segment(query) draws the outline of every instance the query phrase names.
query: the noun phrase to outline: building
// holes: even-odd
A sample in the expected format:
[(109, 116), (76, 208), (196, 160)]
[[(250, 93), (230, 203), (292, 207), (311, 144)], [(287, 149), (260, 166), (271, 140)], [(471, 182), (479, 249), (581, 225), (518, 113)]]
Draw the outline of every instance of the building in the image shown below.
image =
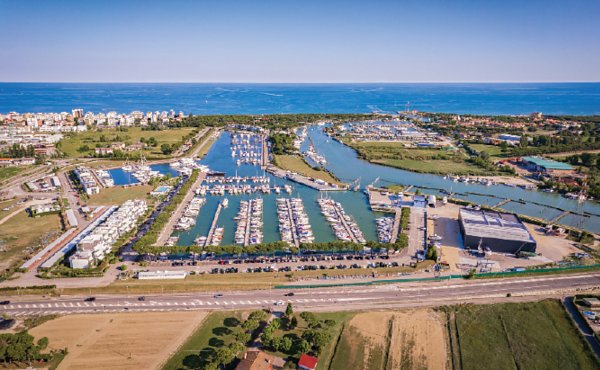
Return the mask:
[(89, 195), (96, 194), (100, 193), (100, 187), (90, 169), (83, 167), (77, 167), (73, 172), (79, 181), (81, 185), (84, 192)]
[(95, 154), (98, 155), (103, 156), (112, 155), (113, 153), (113, 148), (111, 147), (101, 147), (99, 148), (95, 148)]
[(318, 360), (317, 358), (306, 354), (302, 354), (299, 360), (298, 364), (298, 368), (304, 370), (315, 370), (317, 366)]
[(142, 280), (163, 279), (184, 279), (187, 275), (187, 271), (171, 271), (166, 270), (162, 271), (140, 271), (137, 275), (138, 279)]
[(559, 162), (541, 157), (535, 156), (528, 156), (521, 159), (521, 160), (524, 165), (527, 166), (527, 169), (533, 172), (540, 172), (547, 173), (551, 172), (572, 171), (573, 167), (567, 163)]
[(492, 252), (506, 253), (529, 252), (535, 252), (537, 244), (535, 240), (521, 221), (517, 216), (513, 214), (490, 211), (461, 208), (459, 212), (459, 221), (460, 229), (464, 242), (466, 248), (476, 249), (480, 248), (485, 249), (489, 248)]
[(243, 357), (238, 364), (234, 370), (274, 370), (283, 369), (285, 364), (285, 360), (281, 358), (276, 356), (270, 355), (262, 351), (253, 349), (245, 352)]
[(132, 230), (136, 225), (138, 218), (142, 216), (147, 210), (147, 203), (143, 200), (128, 200), (117, 210), (113, 212), (102, 222), (98, 224), (78, 241), (76, 252), (69, 259), (71, 268), (89, 268), (95, 266), (101, 261), (110, 253), (115, 242), (122, 236)]

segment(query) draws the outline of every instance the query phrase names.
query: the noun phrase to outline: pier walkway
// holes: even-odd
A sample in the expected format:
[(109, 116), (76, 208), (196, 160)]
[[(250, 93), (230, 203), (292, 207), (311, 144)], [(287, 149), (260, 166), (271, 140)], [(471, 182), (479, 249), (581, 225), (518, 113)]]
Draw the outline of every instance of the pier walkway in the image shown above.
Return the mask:
[(216, 228), (218, 219), (223, 206), (221, 202), (219, 202), (217, 209), (215, 212), (207, 237), (207, 238), (203, 246), (207, 246), (211, 245), (213, 236)]
[(333, 207), (344, 228), (351, 238), (353, 243), (358, 243), (358, 241), (354, 233), (346, 221), (343, 214), (339, 208), (335, 203)]
[(503, 206), (511, 201), (511, 199), (503, 199), (503, 200), (499, 202), (499, 203), (494, 206), (494, 208), (498, 208)]
[(246, 222), (244, 233), (244, 246), (248, 246), (249, 244), (250, 229), (251, 223), (251, 218), (252, 200), (249, 200), (246, 207), (246, 213), (247, 217)]
[(296, 247), (299, 247), (300, 244), (298, 239), (298, 231), (296, 227), (295, 221), (293, 217), (292, 211), (291, 200), (288, 198), (286, 198), (286, 203), (288, 210), (288, 215), (290, 222), (292, 233), (293, 242)]
[(174, 227), (177, 222), (182, 216), (187, 206), (195, 195), (195, 191), (206, 177), (206, 173), (200, 172), (196, 180), (192, 185), (182, 201), (178, 206), (171, 216), (169, 220), (161, 232), (157, 240), (156, 245), (160, 246), (164, 246), (167, 240), (171, 235), (173, 233)]
[(400, 231), (401, 210), (401, 208), (396, 208), (395, 210), (394, 223), (393, 221), (392, 231), (390, 239), (390, 243), (392, 244), (396, 242)]

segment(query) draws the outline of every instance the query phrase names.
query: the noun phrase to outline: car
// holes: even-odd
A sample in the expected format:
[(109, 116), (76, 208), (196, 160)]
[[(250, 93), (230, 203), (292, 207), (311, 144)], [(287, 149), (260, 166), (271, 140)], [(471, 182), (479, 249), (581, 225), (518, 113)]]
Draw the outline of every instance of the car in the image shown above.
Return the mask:
[(10, 303), (10, 301), (8, 300), (3, 300), (5, 301), (0, 301), (0, 305), (9, 305)]
[(284, 304), (284, 302), (282, 301), (278, 301), (274, 303), (274, 305), (279, 306), (285, 305)]
[(88, 302), (92, 302), (96, 300), (96, 297), (86, 297), (84, 301)]
[(212, 297), (215, 298), (219, 298), (223, 297), (223, 294), (219, 293), (217, 294), (216, 294)]
[(145, 301), (145, 296), (140, 296), (139, 298), (138, 296), (138, 301)]
[(288, 292), (290, 293), (286, 293), (284, 296), (288, 297), (293, 296), (296, 294), (293, 292)]

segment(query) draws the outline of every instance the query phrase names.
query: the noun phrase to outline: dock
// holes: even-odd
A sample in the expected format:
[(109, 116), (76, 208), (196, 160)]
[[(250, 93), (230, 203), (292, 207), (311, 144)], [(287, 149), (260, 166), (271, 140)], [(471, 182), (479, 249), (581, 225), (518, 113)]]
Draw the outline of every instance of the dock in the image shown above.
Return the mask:
[(250, 220), (251, 208), (251, 201), (248, 201), (248, 203), (246, 207), (246, 210), (248, 217), (245, 227), (244, 234), (244, 246), (248, 246), (249, 244), (250, 228), (251, 224)]
[(262, 142), (262, 151), (261, 165), (263, 169), (267, 167), (269, 164), (269, 155), (267, 143), (267, 138), (269, 137), (269, 133), (268, 132), (261, 136)]
[(173, 233), (174, 227), (178, 220), (182, 217), (185, 210), (192, 199), (195, 195), (194, 189), (198, 188), (204, 180), (206, 176), (206, 173), (200, 172), (196, 180), (189, 189), (189, 190), (185, 195), (183, 200), (178, 206), (171, 216), (169, 220), (161, 232), (157, 240), (156, 245), (163, 246), (171, 235)]
[(295, 221), (292, 212), (291, 200), (286, 198), (286, 204), (288, 208), (288, 214), (292, 230), (292, 234), (293, 242), (296, 247), (299, 247), (300, 243), (298, 239), (298, 230), (297, 232)]
[(394, 221), (393, 224), (392, 231), (390, 239), (390, 243), (393, 244), (397, 241), (400, 230), (401, 210), (401, 208), (396, 208), (395, 211)]
[(557, 216), (548, 221), (548, 223), (555, 223), (559, 221), (561, 219), (572, 212), (568, 211), (565, 211), (563, 212)]
[(334, 209), (340, 220), (342, 225), (352, 240), (352, 242), (357, 243), (358, 241), (352, 230), (345, 220), (344, 216), (341, 212), (337, 206), (335, 206)]
[(512, 200), (510, 199), (504, 199), (494, 206), (494, 208), (499, 208), (508, 203)]
[(207, 237), (207, 238), (203, 246), (206, 246), (211, 245), (212, 240), (214, 233), (215, 230), (217, 226), (217, 222), (221, 211), (223, 207), (221, 202), (219, 202), (217, 209), (215, 212)]
[(266, 171), (278, 177), (282, 178), (286, 178), (292, 181), (309, 187), (319, 191), (348, 191), (348, 185), (342, 186), (337, 186), (329, 184), (321, 184), (312, 179), (302, 175), (294, 173), (288, 173), (288, 172), (273, 166), (266, 167)]

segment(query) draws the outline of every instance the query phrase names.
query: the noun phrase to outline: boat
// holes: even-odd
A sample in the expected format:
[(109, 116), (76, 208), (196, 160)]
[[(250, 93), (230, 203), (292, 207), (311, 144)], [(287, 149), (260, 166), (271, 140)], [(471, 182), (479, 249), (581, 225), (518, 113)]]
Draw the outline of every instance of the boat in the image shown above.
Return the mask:
[(229, 203), (229, 202), (228, 198), (224, 198), (221, 203), (222, 207), (227, 208)]

